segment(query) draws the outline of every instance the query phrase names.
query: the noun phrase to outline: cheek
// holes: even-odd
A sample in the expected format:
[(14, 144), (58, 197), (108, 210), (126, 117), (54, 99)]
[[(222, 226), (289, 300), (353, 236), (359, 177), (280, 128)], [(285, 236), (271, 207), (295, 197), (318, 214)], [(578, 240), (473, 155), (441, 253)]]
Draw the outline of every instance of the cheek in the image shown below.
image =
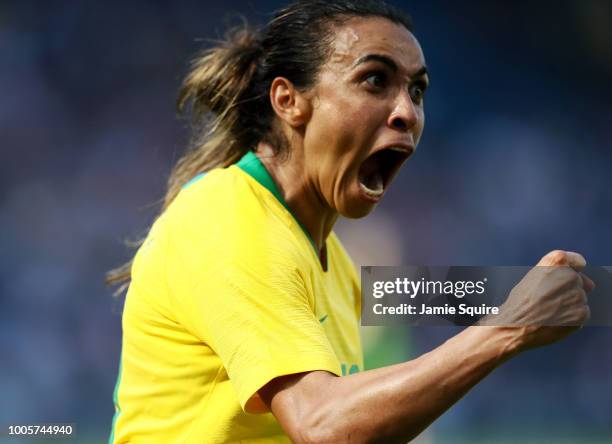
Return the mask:
[(353, 107), (350, 102), (342, 97), (337, 96), (320, 104), (313, 115), (313, 120), (320, 136), (323, 140), (327, 139), (329, 140), (342, 139), (350, 135), (352, 129), (357, 123), (357, 116), (355, 115)]
[(419, 112), (419, 116), (417, 129), (415, 132), (415, 144), (418, 144), (421, 136), (424, 129), (425, 121), (425, 116), (423, 107), (421, 107)]
[(359, 117), (349, 103), (343, 100), (331, 100), (327, 103), (320, 103), (313, 113), (312, 118), (306, 129), (304, 144), (307, 151), (312, 154), (312, 159), (318, 164), (315, 165), (326, 181), (346, 169), (351, 152), (355, 150), (359, 137), (359, 128), (360, 124)]
[(380, 119), (376, 117), (378, 113), (372, 103), (354, 98), (338, 97), (326, 104), (321, 104), (317, 114), (313, 115), (316, 131), (311, 134), (318, 137), (311, 140), (316, 144), (320, 144), (325, 153), (340, 156), (350, 153), (357, 156), (361, 149), (368, 148), (380, 124)]
[(308, 175), (316, 181), (322, 192), (334, 206), (340, 204), (339, 199), (344, 200), (345, 194), (351, 187), (358, 170), (358, 161), (372, 146), (381, 127), (385, 123), (383, 104), (356, 95), (354, 91), (347, 92), (327, 90), (318, 103), (314, 104), (311, 118), (306, 128), (304, 144), (310, 158)]

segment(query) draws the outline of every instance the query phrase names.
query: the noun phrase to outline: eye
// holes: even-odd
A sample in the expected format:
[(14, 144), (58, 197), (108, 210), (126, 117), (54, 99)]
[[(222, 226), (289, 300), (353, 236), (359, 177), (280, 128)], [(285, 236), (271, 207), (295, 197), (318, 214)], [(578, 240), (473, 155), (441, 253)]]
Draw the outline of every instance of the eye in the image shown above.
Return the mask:
[(367, 84), (375, 89), (382, 89), (386, 87), (387, 83), (387, 77), (385, 73), (380, 71), (376, 71), (370, 73), (366, 75), (364, 79)]
[(410, 86), (409, 91), (411, 98), (415, 104), (419, 104), (422, 102), (425, 91), (427, 87), (426, 83), (422, 81), (418, 81)]

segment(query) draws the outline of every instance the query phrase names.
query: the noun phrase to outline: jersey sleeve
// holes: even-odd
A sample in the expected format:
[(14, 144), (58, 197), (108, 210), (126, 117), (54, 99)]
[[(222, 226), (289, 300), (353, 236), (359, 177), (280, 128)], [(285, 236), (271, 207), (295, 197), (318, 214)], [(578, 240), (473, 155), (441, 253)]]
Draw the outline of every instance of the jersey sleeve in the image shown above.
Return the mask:
[[(339, 362), (314, 310), (315, 302), (305, 284), (304, 273), (287, 252), (288, 244), (283, 242), (282, 236), (266, 236), (266, 229), (235, 233), (228, 237), (232, 227), (210, 227), (205, 230), (191, 222), (184, 222), (180, 228), (174, 230), (168, 244), (169, 251), (167, 269), (170, 291), (182, 318), (189, 329), (219, 356), (244, 410), (253, 413), (266, 410), (257, 393), (266, 383), (279, 376), (317, 370), (325, 370), (337, 375), (341, 374)], [(264, 234), (252, 236), (252, 232)]]

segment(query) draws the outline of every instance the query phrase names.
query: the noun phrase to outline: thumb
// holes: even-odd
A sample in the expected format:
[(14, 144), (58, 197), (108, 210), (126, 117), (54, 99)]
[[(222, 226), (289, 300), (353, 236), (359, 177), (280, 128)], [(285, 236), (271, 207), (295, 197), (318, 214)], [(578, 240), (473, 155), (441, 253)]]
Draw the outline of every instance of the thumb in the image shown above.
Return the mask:
[(580, 254), (576, 252), (557, 250), (553, 250), (547, 254), (538, 262), (537, 266), (560, 266), (567, 265), (575, 269), (583, 269), (586, 265), (586, 261), (584, 257)]

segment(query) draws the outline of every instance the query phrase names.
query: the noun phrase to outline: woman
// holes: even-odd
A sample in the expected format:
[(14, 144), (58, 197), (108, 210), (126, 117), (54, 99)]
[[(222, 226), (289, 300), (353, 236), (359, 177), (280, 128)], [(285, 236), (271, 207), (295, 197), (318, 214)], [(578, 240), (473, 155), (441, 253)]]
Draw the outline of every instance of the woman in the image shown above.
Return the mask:
[[(435, 350), (415, 360), (398, 365), (364, 372), (358, 331), (359, 283), (350, 261), (332, 229), (338, 215), (354, 218), (366, 216), (383, 196), (404, 161), (416, 150), (424, 125), (423, 96), (429, 82), (423, 53), (406, 17), (380, 1), (300, 1), (285, 8), (260, 32), (241, 29), (197, 59), (185, 82), (179, 101), (181, 109), (190, 103), (196, 128), (193, 149), (178, 163), (171, 176), (165, 206), (131, 265), (110, 275), (111, 282), (131, 279), (123, 316), (122, 360), (115, 395), (116, 412), (110, 442), (360, 442), (365, 441), (404, 442), (415, 436), (499, 364), (523, 350), (557, 340), (574, 330), (570, 328), (537, 328), (470, 327)], [(546, 292), (533, 285), (526, 287), (541, 307), (562, 297), (568, 299), (568, 317), (578, 326), (588, 315), (584, 296), (590, 285), (576, 270), (585, 264), (576, 253), (552, 252), (540, 262), (545, 265), (566, 265), (562, 282), (577, 282), (571, 295), (567, 285)], [(512, 320), (542, 321), (547, 310), (538, 308), (527, 311), (518, 306)]]

